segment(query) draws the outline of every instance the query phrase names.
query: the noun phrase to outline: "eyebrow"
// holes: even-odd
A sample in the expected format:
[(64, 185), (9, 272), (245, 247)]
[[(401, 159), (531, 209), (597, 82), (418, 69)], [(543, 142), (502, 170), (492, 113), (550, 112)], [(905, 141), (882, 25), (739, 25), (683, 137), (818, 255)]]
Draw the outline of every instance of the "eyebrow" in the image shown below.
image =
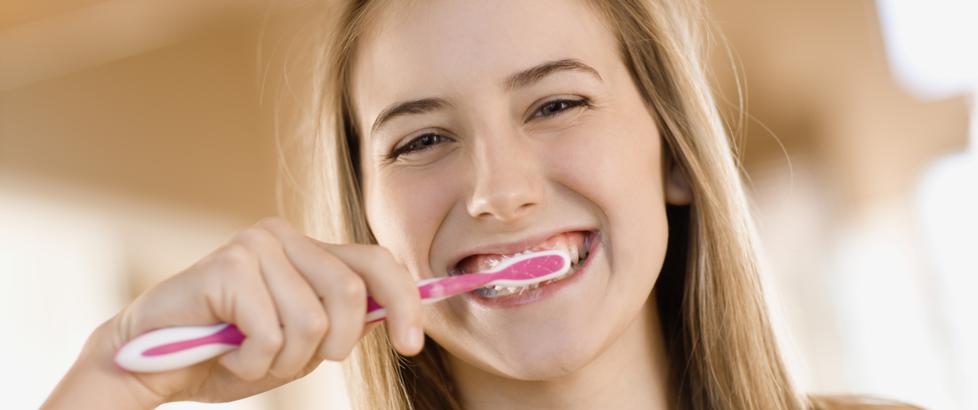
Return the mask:
[(380, 113), (374, 123), (371, 129), (371, 134), (396, 117), (411, 114), (422, 114), (442, 109), (452, 105), (444, 99), (438, 98), (426, 98), (424, 99), (408, 101), (395, 104), (387, 108)]
[(511, 75), (505, 82), (507, 91), (528, 86), (538, 81), (551, 74), (562, 71), (578, 71), (591, 74), (601, 82), (602, 79), (597, 70), (586, 64), (576, 59), (560, 59), (562, 60), (549, 61)]
[[(602, 80), (600, 74), (592, 67), (576, 59), (562, 59), (545, 62), (525, 70), (513, 74), (506, 79), (504, 83), (505, 88), (510, 91), (528, 86), (541, 80), (549, 75), (563, 71), (577, 71), (590, 74), (600, 81)], [(396, 103), (383, 110), (376, 118), (371, 128), (371, 135), (388, 122), (397, 117), (412, 114), (423, 114), (443, 109), (453, 105), (442, 98), (423, 98), (425, 99), (414, 100)]]

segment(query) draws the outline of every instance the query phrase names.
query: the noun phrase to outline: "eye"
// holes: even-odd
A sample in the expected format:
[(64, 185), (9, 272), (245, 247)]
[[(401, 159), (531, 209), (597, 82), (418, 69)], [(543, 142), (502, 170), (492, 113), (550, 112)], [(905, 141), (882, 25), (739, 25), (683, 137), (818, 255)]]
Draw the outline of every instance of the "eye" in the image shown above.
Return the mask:
[(427, 150), (437, 145), (450, 140), (450, 137), (435, 133), (427, 133), (414, 138), (408, 142), (393, 149), (393, 151), (388, 155), (388, 159), (394, 160), (404, 155)]
[(533, 119), (543, 117), (552, 117), (558, 115), (563, 112), (570, 109), (582, 106), (588, 106), (590, 102), (586, 99), (560, 99), (554, 100), (545, 103), (530, 117)]

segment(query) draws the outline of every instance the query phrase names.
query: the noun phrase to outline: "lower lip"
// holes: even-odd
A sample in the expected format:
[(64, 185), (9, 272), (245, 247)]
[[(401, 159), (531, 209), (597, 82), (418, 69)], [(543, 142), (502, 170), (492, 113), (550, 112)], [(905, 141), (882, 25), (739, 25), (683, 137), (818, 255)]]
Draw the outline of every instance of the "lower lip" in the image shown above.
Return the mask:
[(560, 280), (547, 285), (527, 290), (517, 294), (490, 298), (484, 297), (472, 292), (467, 293), (466, 297), (486, 307), (496, 308), (515, 307), (543, 300), (578, 281), (587, 273), (592, 262), (599, 252), (601, 243), (600, 236), (596, 233), (592, 233), (590, 247), (588, 250), (588, 257), (579, 268), (568, 276)]

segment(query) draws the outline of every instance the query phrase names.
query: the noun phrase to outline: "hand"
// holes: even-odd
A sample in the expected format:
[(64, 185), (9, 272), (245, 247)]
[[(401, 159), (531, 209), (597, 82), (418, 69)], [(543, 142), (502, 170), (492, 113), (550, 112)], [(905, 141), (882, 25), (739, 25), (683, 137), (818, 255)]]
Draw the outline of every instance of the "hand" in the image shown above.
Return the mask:
[(395, 349), (403, 355), (415, 355), (422, 349), (421, 304), (412, 276), (385, 248), (373, 245), (330, 245), (302, 236), (281, 219), (272, 217), (242, 231), (229, 242), (189, 268), (148, 290), (93, 334), (78, 361), (111, 362), (115, 351), (127, 341), (152, 329), (171, 326), (212, 324), (220, 322), (234, 323), (247, 337), (240, 347), (218, 358), (183, 369), (160, 373), (132, 373), (116, 370), (129, 380), (123, 384), (142, 391), (131, 392), (153, 402), (184, 400), (219, 402), (235, 400), (256, 394), (300, 378), (315, 369), (322, 360), (344, 360), (356, 343), (373, 325), (364, 325), (367, 292), (388, 310), (387, 326)]

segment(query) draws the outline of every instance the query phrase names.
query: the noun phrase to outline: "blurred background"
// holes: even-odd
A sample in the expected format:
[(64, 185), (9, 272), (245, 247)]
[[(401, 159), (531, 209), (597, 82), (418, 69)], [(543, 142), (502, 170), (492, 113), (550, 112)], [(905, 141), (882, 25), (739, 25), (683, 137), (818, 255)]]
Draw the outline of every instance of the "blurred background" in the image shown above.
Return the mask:
[[(978, 113), (975, 102), (978, 77), (978, 2), (946, 0), (922, 2), (891, 0), (710, 0), (718, 36), (712, 62), (728, 122), (735, 131), (766, 252), (767, 284), (788, 361), (801, 387), (810, 392), (876, 394), (937, 409), (978, 409), (978, 238)], [(5, 392), (0, 408), (37, 408), (73, 361), (90, 331), (150, 285), (183, 269), (261, 217), (278, 214), (277, 186), (276, 111), (294, 110), (303, 85), (282, 83), (283, 57), (297, 41), (296, 20), (308, 25), (308, 3), (216, 0), (8, 0), (0, 3), (0, 325), (0, 384)], [(337, 364), (328, 363), (307, 378), (259, 396), (228, 404), (173, 403), (167, 409), (347, 408)], [(738, 89), (745, 95), (746, 116), (739, 113)]]

